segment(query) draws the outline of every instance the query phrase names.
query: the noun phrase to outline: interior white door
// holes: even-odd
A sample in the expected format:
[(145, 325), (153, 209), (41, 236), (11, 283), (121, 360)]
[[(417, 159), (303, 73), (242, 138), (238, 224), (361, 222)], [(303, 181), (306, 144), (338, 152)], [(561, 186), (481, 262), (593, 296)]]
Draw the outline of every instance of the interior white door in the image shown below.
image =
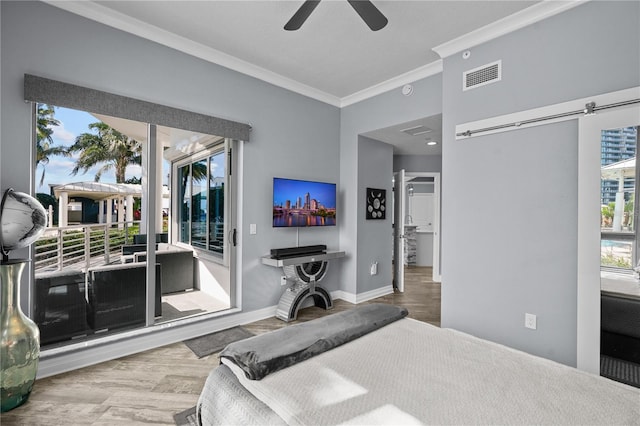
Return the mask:
[(405, 177), (405, 170), (403, 169), (398, 172), (394, 173), (394, 195), (393, 199), (394, 203), (394, 268), (394, 286), (399, 292), (404, 292), (404, 231), (405, 209), (404, 183)]

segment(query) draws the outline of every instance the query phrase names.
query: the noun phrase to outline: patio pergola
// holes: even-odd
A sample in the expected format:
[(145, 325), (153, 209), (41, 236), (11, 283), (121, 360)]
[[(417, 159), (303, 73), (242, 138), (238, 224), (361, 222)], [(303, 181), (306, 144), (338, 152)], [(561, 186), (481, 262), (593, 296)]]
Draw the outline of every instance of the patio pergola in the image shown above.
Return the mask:
[[(60, 185), (56, 185), (52, 187), (54, 195), (59, 200), (58, 225), (62, 227), (68, 225), (68, 214), (69, 198), (78, 197), (82, 197), (94, 200), (99, 202), (99, 223), (112, 223), (113, 202), (117, 199), (117, 222), (129, 222), (133, 221), (133, 210), (134, 198), (141, 198), (142, 194), (142, 185), (136, 184), (103, 183), (101, 182), (76, 182)], [(126, 208), (126, 218), (124, 208), (125, 204), (132, 207)], [(102, 221), (106, 214), (106, 219)]]
[(621, 231), (624, 212), (624, 178), (635, 178), (636, 174), (635, 168), (636, 164), (636, 157), (635, 157), (607, 165), (601, 168), (601, 180), (617, 180), (618, 184), (618, 188), (615, 199), (615, 206), (612, 230), (615, 232)]

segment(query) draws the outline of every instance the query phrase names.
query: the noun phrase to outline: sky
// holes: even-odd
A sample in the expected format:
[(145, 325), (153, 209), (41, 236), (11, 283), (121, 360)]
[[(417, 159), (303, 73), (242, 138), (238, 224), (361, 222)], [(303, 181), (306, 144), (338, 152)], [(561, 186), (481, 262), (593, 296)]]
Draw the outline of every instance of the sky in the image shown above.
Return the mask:
[[(84, 173), (80, 172), (74, 176), (71, 172), (75, 164), (74, 157), (50, 156), (48, 164), (45, 165), (45, 179), (43, 185), (39, 186), (43, 165), (38, 165), (36, 172), (36, 192), (50, 194), (49, 184), (60, 184), (76, 182), (94, 181), (96, 171), (102, 166), (100, 164)], [(81, 111), (59, 107), (55, 107), (54, 118), (60, 122), (60, 126), (54, 126), (52, 136), (55, 146), (68, 146), (72, 145), (76, 137), (83, 133), (92, 133), (87, 125), (100, 121), (88, 113)], [(137, 165), (131, 165), (127, 167), (126, 178), (141, 177), (141, 167)], [(107, 183), (115, 183), (115, 174), (112, 170), (103, 174), (100, 181)]]

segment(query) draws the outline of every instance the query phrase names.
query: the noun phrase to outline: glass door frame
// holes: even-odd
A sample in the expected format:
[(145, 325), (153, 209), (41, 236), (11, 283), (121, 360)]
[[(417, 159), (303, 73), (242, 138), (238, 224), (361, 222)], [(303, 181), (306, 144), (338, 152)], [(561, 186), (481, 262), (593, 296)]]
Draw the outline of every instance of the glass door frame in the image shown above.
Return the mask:
[[(186, 166), (190, 166), (190, 174), (188, 191), (191, 203), (191, 209), (193, 209), (192, 196), (193, 198), (192, 165), (197, 162), (207, 159), (207, 177), (210, 173), (211, 157), (222, 152), (225, 156), (225, 161), (224, 210), (224, 225), (223, 229), (224, 237), (223, 251), (222, 256), (213, 255), (211, 250), (202, 248), (192, 244), (191, 221), (189, 217), (189, 241), (181, 241), (182, 235), (182, 224), (181, 211), (183, 194), (179, 190), (174, 193), (174, 204), (172, 210), (176, 213), (170, 224), (177, 231), (172, 233), (175, 237), (175, 244), (188, 244), (192, 248), (209, 259), (230, 268), (232, 267), (233, 231), (235, 227), (234, 191), (233, 174), (233, 158), (231, 154), (233, 142), (230, 138), (213, 145), (191, 155), (172, 162), (171, 166), (172, 172), (172, 188), (180, 188), (180, 170)], [(209, 209), (207, 209), (207, 235), (210, 235)], [(206, 247), (211, 246), (207, 242)]]
[(601, 235), (600, 228), (601, 216), (600, 212), (601, 202), (600, 192), (601, 168), (601, 129), (628, 127), (640, 123), (640, 105), (635, 105), (599, 112), (594, 115), (585, 115), (579, 119), (578, 172), (578, 229), (577, 252), (577, 368), (596, 374), (600, 373), (600, 341), (601, 311), (600, 304), (601, 286), (600, 247)]

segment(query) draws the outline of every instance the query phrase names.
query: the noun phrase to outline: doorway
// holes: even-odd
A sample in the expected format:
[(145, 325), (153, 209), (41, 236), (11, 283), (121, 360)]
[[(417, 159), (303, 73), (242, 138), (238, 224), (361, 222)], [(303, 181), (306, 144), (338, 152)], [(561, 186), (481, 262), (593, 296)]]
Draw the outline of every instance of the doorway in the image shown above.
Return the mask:
[(415, 262), (412, 255), (411, 262), (418, 266), (433, 267), (433, 280), (440, 283), (440, 173), (414, 172), (406, 172), (405, 177), (405, 187), (403, 193), (406, 198), (406, 213), (409, 224), (415, 227), (416, 249)]
[[(431, 261), (436, 269), (429, 269), (428, 274), (423, 274), (431, 280), (433, 271), (433, 280), (440, 282), (440, 229), (439, 225), (440, 203), (440, 172), (442, 168), (442, 114), (437, 114), (421, 118), (397, 124), (387, 127), (363, 133), (362, 136), (393, 145), (393, 168), (395, 180), (400, 185), (397, 189), (394, 182), (394, 198), (397, 194), (404, 193), (405, 205), (395, 202), (392, 210), (394, 217), (393, 221), (394, 233), (398, 238), (394, 237), (392, 242), (393, 246), (392, 265), (394, 288), (402, 292), (404, 273), (404, 262), (397, 262), (393, 259), (404, 259), (404, 254), (399, 252), (404, 250), (405, 242), (400, 243), (404, 238), (404, 229), (397, 229), (403, 226), (406, 215), (405, 208), (409, 208), (407, 189), (403, 178), (398, 178), (398, 174), (404, 170), (409, 170), (408, 176), (412, 179), (427, 179), (436, 175), (439, 183), (435, 184), (438, 193), (437, 200), (433, 200), (435, 209), (438, 215), (437, 222), (432, 222), (434, 229), (433, 234), (436, 238), (435, 251), (432, 250), (434, 256)], [(393, 211), (402, 207), (403, 213)], [(395, 218), (403, 219), (398, 222)]]
[(394, 174), (394, 184), (393, 211), (394, 239), (393, 243), (394, 251), (394, 285), (401, 293), (404, 289), (405, 266), (416, 267), (410, 272), (414, 274), (426, 267), (435, 282), (441, 282), (440, 269), (440, 173), (418, 172), (407, 172), (400, 170)]

